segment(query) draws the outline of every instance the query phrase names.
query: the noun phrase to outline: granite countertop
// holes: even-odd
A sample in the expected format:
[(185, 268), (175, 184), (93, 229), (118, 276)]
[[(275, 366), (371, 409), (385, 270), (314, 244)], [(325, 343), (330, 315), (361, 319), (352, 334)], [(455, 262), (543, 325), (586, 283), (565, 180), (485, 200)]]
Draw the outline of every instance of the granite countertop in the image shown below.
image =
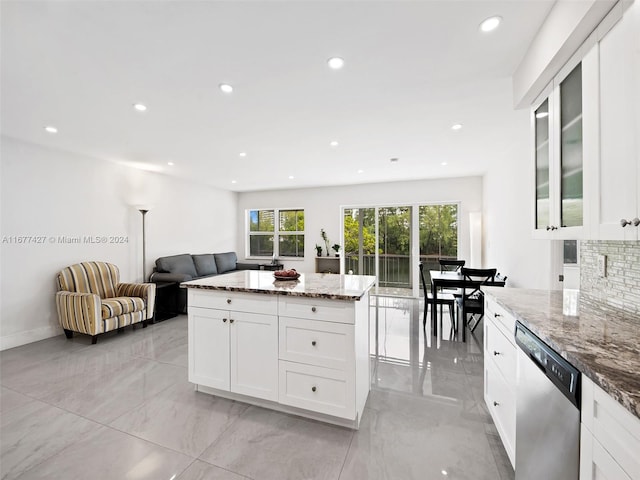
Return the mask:
[(353, 301), (361, 299), (364, 295), (376, 282), (376, 276), (325, 274), (301, 274), (297, 280), (278, 280), (274, 277), (273, 272), (267, 271), (245, 270), (181, 283), (181, 287), (200, 289), (283, 295)]
[(640, 330), (637, 316), (602, 305), (594, 305), (580, 299), (577, 304), (577, 316), (563, 315), (563, 291), (556, 291), (487, 287), (482, 290), (509, 312), (541, 339), (637, 417), (640, 418)]

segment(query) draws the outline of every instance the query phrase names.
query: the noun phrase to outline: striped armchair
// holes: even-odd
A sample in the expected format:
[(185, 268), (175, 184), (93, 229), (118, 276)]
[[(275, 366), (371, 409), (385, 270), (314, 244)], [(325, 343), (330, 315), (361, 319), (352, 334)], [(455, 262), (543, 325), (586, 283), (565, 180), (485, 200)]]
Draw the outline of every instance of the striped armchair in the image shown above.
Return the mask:
[(67, 338), (72, 338), (74, 332), (92, 335), (92, 344), (97, 343), (97, 335), (114, 330), (122, 331), (124, 327), (141, 322), (145, 328), (147, 319), (153, 319), (156, 287), (154, 283), (119, 283), (119, 268), (115, 265), (103, 262), (84, 262), (67, 267), (57, 275), (58, 291), (55, 296), (59, 320)]

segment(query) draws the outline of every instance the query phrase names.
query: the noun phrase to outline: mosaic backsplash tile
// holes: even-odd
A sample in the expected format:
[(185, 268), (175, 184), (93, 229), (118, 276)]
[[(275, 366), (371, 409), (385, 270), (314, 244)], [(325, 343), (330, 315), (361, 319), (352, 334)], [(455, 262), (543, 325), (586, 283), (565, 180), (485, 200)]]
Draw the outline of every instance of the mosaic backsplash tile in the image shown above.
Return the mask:
[[(580, 294), (583, 299), (590, 302), (608, 305), (639, 316), (637, 320), (640, 324), (640, 241), (580, 241)], [(597, 258), (601, 255), (606, 255), (607, 259), (606, 264), (607, 274), (604, 278), (600, 276)]]

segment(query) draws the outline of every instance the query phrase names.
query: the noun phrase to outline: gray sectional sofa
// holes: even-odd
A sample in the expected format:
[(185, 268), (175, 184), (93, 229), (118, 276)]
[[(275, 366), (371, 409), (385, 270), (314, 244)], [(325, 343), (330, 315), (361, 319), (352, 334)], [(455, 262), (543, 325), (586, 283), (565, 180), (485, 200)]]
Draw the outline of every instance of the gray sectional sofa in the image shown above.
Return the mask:
[[(241, 263), (237, 261), (237, 256), (235, 252), (224, 252), (226, 253), (203, 254), (194, 255), (190, 254), (184, 254), (162, 257), (156, 259), (156, 266), (149, 280), (156, 284), (176, 283), (213, 276), (239, 270), (257, 270), (261, 267), (257, 264)], [(177, 297), (173, 302), (181, 312), (186, 312), (187, 302), (186, 289), (177, 289)]]

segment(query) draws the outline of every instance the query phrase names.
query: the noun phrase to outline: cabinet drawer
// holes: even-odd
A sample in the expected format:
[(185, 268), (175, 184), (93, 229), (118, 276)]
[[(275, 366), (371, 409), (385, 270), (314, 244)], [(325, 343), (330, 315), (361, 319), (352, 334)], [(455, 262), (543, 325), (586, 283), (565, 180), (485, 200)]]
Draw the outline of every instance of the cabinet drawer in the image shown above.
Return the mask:
[(280, 360), (279, 365), (279, 402), (284, 404), (317, 412), (353, 420), (355, 416), (355, 390), (353, 377), (346, 372), (320, 367), (289, 362)]
[(485, 401), (498, 431), (506, 451), (513, 466), (515, 467), (516, 427), (516, 399), (515, 390), (507, 385), (501, 373), (494, 367), (493, 362), (489, 361), (485, 366)]
[(505, 334), (513, 337), (515, 333), (515, 318), (496, 302), (488, 297), (485, 297), (485, 318), (489, 318), (493, 320), (498, 324)]
[(640, 458), (638, 454), (640, 450), (640, 419), (633, 415), (603, 390), (583, 374), (582, 379), (582, 422), (592, 433), (595, 441), (602, 445), (612, 456), (629, 477), (635, 480), (640, 480)]
[(343, 370), (354, 366), (354, 327), (350, 325), (319, 321), (282, 317), (279, 326), (279, 359)]
[(281, 317), (290, 317), (314, 320), (319, 320), (332, 322), (354, 324), (354, 302), (350, 301), (331, 300), (321, 299), (312, 299), (295, 297), (279, 298), (279, 311)]
[(271, 295), (266, 295), (246, 294), (234, 292), (224, 292), (208, 290), (189, 289), (188, 303), (189, 307), (196, 307), (264, 314), (277, 315), (277, 299)]
[(502, 373), (507, 384), (513, 388), (516, 383), (516, 370), (517, 360), (516, 355), (517, 351), (512, 339), (506, 337), (502, 331), (493, 322), (490, 318), (486, 319), (485, 340), (485, 361), (489, 362), (493, 361), (498, 370)]

